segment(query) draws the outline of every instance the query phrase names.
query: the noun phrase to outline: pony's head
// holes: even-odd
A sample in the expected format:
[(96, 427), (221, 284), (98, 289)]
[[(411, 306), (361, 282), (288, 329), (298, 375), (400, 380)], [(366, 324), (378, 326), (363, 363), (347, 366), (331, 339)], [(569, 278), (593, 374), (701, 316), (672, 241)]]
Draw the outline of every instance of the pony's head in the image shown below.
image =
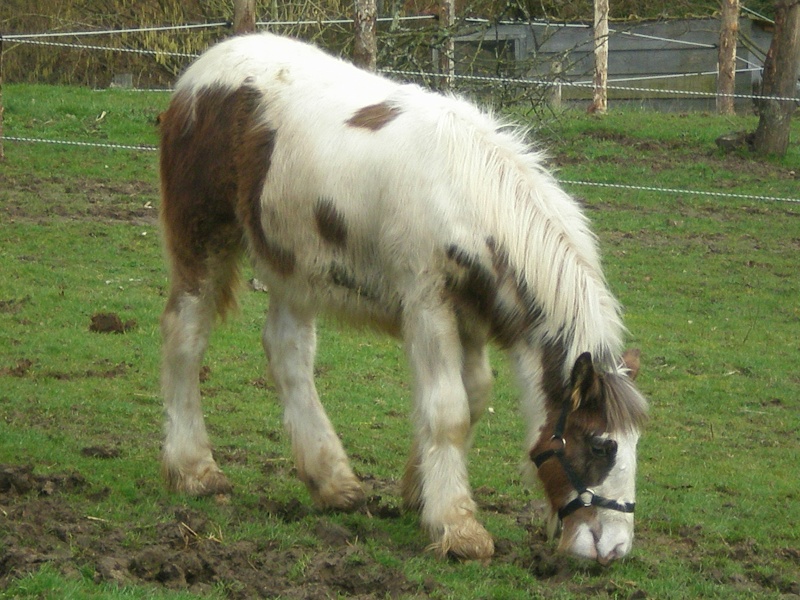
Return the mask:
[(640, 430), (646, 418), (646, 403), (632, 383), (638, 369), (638, 351), (624, 356), (627, 369), (609, 373), (598, 372), (589, 353), (582, 354), (574, 364), (568, 384), (552, 380), (544, 385), (547, 396), (547, 420), (530, 454), (549, 500), (551, 511), (549, 534), (554, 537), (561, 528), (561, 538), (557, 549), (606, 564), (626, 555), (632, 546), (634, 525), (633, 518), (635, 498), (636, 450)]

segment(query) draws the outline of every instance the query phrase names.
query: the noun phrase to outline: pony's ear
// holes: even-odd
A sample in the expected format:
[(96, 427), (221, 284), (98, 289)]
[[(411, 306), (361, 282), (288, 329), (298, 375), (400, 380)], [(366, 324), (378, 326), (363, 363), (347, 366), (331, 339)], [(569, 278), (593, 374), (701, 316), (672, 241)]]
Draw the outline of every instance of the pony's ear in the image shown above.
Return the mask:
[(640, 369), (640, 350), (637, 348), (633, 348), (625, 351), (622, 357), (623, 366), (628, 370), (628, 376), (631, 380), (635, 380)]
[(604, 400), (604, 388), (602, 382), (601, 376), (597, 374), (592, 362), (592, 358), (590, 353), (586, 352), (579, 356), (574, 365), (571, 374), (571, 394), (572, 410), (574, 411), (581, 407), (586, 408), (599, 408), (602, 404)]

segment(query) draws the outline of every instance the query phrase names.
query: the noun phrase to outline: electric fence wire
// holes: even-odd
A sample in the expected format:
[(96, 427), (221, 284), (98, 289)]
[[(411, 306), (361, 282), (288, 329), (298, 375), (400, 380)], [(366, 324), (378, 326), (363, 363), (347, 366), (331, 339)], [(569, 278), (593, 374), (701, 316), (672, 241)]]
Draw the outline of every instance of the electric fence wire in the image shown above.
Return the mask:
[[(178, 30), (230, 26), (228, 22), (217, 23), (93, 31), (3, 35), (2, 40), (13, 40), (18, 43), (64, 47), (77, 49), (134, 53), (146, 55), (174, 56), (184, 58), (196, 58), (198, 54), (141, 49), (113, 47), (62, 42), (42, 41), (42, 38), (67, 37)], [(800, 203), (800, 198), (793, 198), (683, 189), (571, 180), (562, 180), (562, 184), (683, 195), (706, 196), (735, 199)], [(1, 136), (0, 140), (25, 143), (38, 143), (135, 151), (158, 151), (157, 147), (150, 145), (136, 145), (47, 139), (13, 136)], [(508, 78), (458, 74), (452, 77), (457, 80), (474, 81), (495, 85), (505, 85), (509, 84), (547, 86), (593, 87), (593, 83), (563, 80), (557, 82), (524, 78)], [(657, 89), (642, 87), (608, 85), (609, 90), (644, 92), (657, 92), (691, 96), (718, 97), (722, 94), (684, 90)], [(318, 21), (289, 21), (259, 22), (260, 26), (328, 24), (353, 23), (348, 19)], [(442, 77), (440, 73), (386, 69), (380, 69), (383, 73), (408, 77)], [(766, 99), (785, 101), (798, 101), (793, 97), (734, 94), (723, 94), (722, 96), (751, 100)], [(672, 74), (665, 77), (687, 77), (713, 73), (698, 73)], [(405, 17), (401, 20), (434, 18), (432, 16)], [(647, 80), (653, 77), (626, 78), (625, 81)], [(676, 42), (680, 41), (635, 34), (639, 36)], [(390, 21), (395, 19), (386, 18), (378, 20)]]
[[(688, 96), (702, 98), (730, 97), (735, 99), (754, 100), (798, 101), (797, 97), (774, 96), (754, 94), (723, 94), (711, 92), (665, 88), (655, 88), (643, 86), (614, 85), (614, 81), (646, 81), (656, 79), (682, 78), (710, 75), (715, 75), (717, 71), (670, 74), (651, 76), (633, 77), (609, 81), (608, 90), (613, 91), (648, 93), (655, 93), (676, 96)], [(128, 53), (155, 56), (168, 56), (193, 59), (199, 57), (198, 53), (184, 53), (169, 51), (92, 45), (73, 43), (48, 41), (20, 37), (14, 38), (17, 43), (71, 48), (78, 50), (86, 50)], [(455, 80), (483, 82), (494, 85), (529, 85), (553, 87), (558, 86), (592, 89), (595, 83), (587, 81), (573, 81), (562, 79), (556, 81), (543, 79), (519, 78), (458, 74), (449, 76)], [(437, 72), (413, 71), (390, 69), (378, 69), (384, 73), (409, 77), (438, 78), (443, 75)], [(745, 72), (752, 69), (743, 69), (736, 72)], [(7, 35), (2, 39), (11, 39)]]

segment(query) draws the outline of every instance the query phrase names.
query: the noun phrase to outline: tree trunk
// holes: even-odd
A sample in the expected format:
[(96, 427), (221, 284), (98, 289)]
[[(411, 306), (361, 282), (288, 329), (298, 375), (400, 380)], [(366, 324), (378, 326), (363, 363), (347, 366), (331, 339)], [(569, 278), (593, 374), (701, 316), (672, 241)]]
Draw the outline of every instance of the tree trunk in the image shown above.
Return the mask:
[(756, 103), (759, 114), (759, 123), (753, 138), (753, 149), (761, 155), (785, 155), (789, 144), (791, 118), (796, 109), (796, 100), (798, 73), (800, 69), (800, 0), (783, 0), (776, 3), (774, 36), (764, 64), (761, 96)]
[(735, 113), (734, 99), (733, 95), (735, 91), (735, 69), (739, 22), (739, 0), (720, 0), (722, 5), (720, 31), (718, 61), (718, 74), (716, 107), (719, 114), (731, 115)]
[(588, 112), (603, 114), (607, 111), (607, 88), (608, 66), (608, 38), (609, 32), (608, 28), (609, 0), (594, 0), (594, 44), (595, 66), (593, 100)]
[(255, 32), (255, 8), (256, 0), (234, 0), (234, 34), (237, 35)]
[(377, 70), (377, 44), (376, 31), (377, 9), (375, 0), (354, 0), (354, 18), (355, 38), (353, 56), (354, 64), (371, 71)]

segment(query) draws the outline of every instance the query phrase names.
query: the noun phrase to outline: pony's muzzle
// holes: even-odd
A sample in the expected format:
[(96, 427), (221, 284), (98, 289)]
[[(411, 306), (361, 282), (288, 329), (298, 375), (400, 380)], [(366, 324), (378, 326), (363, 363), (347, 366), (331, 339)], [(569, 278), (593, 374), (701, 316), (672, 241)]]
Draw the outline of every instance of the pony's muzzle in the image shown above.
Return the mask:
[(562, 533), (557, 550), (577, 557), (596, 561), (601, 565), (606, 566), (628, 554), (632, 546), (633, 536), (633, 517), (625, 514), (623, 518), (605, 518), (608, 512), (601, 509), (585, 509), (567, 518), (562, 525)]

